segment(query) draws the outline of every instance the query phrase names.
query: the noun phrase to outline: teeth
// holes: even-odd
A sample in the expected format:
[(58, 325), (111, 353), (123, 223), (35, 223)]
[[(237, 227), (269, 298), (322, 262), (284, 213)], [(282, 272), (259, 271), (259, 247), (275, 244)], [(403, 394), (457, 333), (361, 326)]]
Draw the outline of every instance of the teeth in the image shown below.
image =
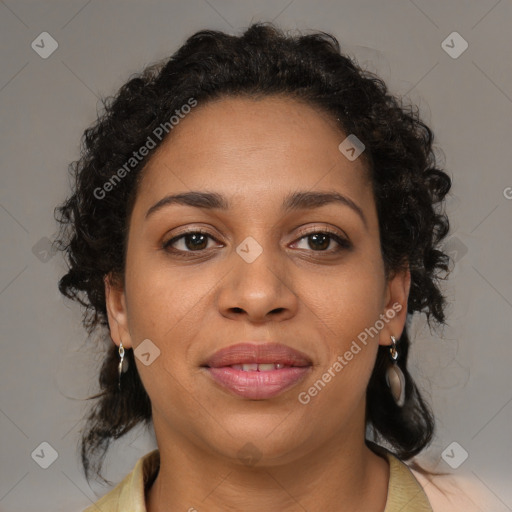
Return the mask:
[(231, 367), (234, 369), (244, 371), (271, 371), (277, 369), (282, 369), (285, 365), (281, 363), (267, 363), (261, 364), (251, 363), (253, 364), (232, 365)]
[(270, 371), (276, 369), (276, 365), (271, 363), (267, 363), (269, 364), (259, 364), (258, 366), (258, 370), (261, 371)]

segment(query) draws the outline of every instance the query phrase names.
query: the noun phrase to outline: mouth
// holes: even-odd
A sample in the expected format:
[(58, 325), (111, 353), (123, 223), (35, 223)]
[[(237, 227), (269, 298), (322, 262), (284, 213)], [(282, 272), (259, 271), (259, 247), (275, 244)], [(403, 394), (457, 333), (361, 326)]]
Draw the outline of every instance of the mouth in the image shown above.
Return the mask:
[(242, 343), (219, 350), (209, 359), (202, 366), (215, 384), (231, 394), (248, 399), (259, 400), (272, 398), (288, 390), (299, 383), (311, 371), (312, 365), (311, 359), (303, 353), (284, 345), (273, 343), (260, 344), (250, 343)]

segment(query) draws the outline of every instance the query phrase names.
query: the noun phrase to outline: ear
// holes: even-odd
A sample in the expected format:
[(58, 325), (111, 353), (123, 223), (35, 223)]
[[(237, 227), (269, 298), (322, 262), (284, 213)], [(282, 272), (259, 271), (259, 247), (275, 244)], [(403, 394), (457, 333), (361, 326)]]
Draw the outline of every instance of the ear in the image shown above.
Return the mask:
[(407, 314), (407, 305), (411, 281), (410, 269), (408, 267), (397, 272), (388, 280), (384, 296), (384, 309), (381, 317), (384, 321), (384, 327), (380, 330), (379, 345), (391, 345), (391, 335), (398, 339), (402, 334), (405, 325)]
[(132, 348), (132, 342), (128, 327), (128, 318), (125, 293), (123, 285), (110, 274), (104, 276), (106, 306), (111, 338), (118, 347), (122, 340), (124, 348)]

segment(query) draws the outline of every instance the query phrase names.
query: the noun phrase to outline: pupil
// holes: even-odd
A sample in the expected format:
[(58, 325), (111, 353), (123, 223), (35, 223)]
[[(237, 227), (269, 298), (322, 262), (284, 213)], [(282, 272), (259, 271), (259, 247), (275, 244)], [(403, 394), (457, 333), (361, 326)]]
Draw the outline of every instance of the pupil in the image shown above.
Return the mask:
[(316, 247), (322, 249), (322, 250), (326, 249), (329, 245), (330, 239), (329, 240), (329, 235), (323, 234), (313, 234), (315, 235), (310, 235), (310, 240), (312, 239), (317, 243), (319, 239), (323, 239), (323, 244), (321, 244), (321, 247), (318, 243)]
[[(192, 244), (187, 244), (188, 249), (192, 249), (205, 248), (200, 246), (205, 243), (206, 238), (205, 235), (201, 234), (190, 234), (192, 235), (188, 235), (187, 239), (188, 241), (192, 240)], [(199, 240), (200, 238), (204, 239), (200, 242)]]

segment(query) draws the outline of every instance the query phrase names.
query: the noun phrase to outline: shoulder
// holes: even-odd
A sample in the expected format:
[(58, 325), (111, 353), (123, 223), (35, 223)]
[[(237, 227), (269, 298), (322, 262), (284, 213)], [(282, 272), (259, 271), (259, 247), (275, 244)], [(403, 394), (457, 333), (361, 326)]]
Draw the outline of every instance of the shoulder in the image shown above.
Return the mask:
[(102, 512), (117, 512), (122, 488), (125, 486), (125, 482), (124, 480), (109, 492), (93, 504), (81, 512), (98, 512), (99, 509)]
[(455, 511), (474, 512), (482, 512), (490, 509), (491, 504), (480, 490), (474, 478), (469, 475), (426, 475), (410, 467), (410, 469), (414, 476), (420, 484), (428, 498), (434, 512), (451, 512)]
[(81, 512), (114, 512), (124, 512), (128, 510), (132, 512), (146, 512), (145, 501), (145, 490), (155, 477), (159, 468), (159, 451), (156, 449), (140, 458), (136, 463), (132, 470), (118, 485), (92, 505)]

